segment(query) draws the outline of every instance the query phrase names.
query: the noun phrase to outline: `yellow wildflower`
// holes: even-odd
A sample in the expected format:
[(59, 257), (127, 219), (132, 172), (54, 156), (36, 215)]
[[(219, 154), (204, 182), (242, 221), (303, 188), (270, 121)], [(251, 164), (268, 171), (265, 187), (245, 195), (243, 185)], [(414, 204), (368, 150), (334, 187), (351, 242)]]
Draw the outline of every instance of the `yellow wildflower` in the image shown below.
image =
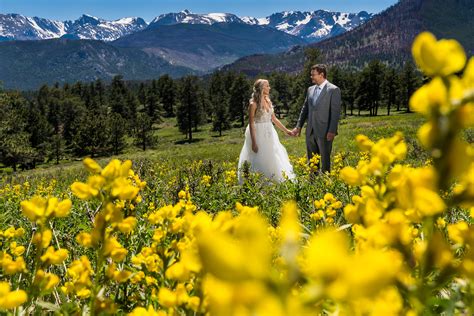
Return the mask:
[(83, 200), (87, 200), (98, 195), (99, 192), (100, 191), (87, 184), (80, 182), (75, 182), (71, 185), (71, 189), (74, 195)]
[(174, 292), (167, 288), (163, 287), (161, 287), (159, 291), (158, 297), (158, 301), (163, 307), (170, 308), (176, 306), (177, 302), (176, 295)]
[(127, 234), (131, 233), (134, 229), (137, 223), (137, 219), (136, 218), (131, 216), (132, 217), (128, 217), (118, 224), (118, 227), (121, 232)]
[(27, 301), (27, 295), (25, 291), (21, 290), (11, 291), (10, 288), (10, 284), (6, 282), (0, 281), (0, 309), (13, 309), (21, 305)]
[(462, 46), (456, 40), (441, 40), (437, 41), (436, 37), (432, 34), (428, 32), (423, 32), (416, 37), (412, 47), (412, 54), (418, 66), (429, 76), (446, 76), (462, 70), (466, 62), (466, 55)]
[(35, 276), (34, 283), (35, 284), (39, 287), (41, 291), (47, 293), (51, 291), (59, 282), (60, 281), (58, 276), (52, 273), (45, 272), (45, 271), (41, 269), (37, 271)]
[(92, 159), (90, 158), (85, 158), (83, 161), (84, 165), (89, 172), (98, 174), (99, 173), (103, 170), (102, 169), (98, 163)]
[(45, 263), (46, 264), (51, 264), (56, 265), (60, 264), (66, 259), (68, 255), (68, 251), (65, 249), (60, 249), (56, 251), (54, 249), (51, 245), (41, 257), (41, 261)]

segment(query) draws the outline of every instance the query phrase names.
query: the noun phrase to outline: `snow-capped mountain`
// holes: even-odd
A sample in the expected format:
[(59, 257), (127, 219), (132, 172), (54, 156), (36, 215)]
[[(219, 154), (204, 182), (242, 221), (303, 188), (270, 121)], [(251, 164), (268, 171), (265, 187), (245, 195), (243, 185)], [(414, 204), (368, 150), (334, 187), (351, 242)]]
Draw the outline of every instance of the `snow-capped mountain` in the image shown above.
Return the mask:
[(66, 26), (65, 22), (51, 20), (35, 17), (28, 17), (17, 14), (0, 14), (0, 40), (30, 40), (47, 39), (60, 37), (66, 34)]
[(112, 41), (127, 35), (144, 29), (148, 27), (156, 27), (162, 25), (173, 25), (182, 23), (193, 24), (236, 23), (265, 26), (273, 28), (301, 38), (310, 42), (317, 42), (330, 37), (338, 35), (350, 30), (371, 19), (373, 15), (363, 11), (356, 13), (333, 12), (322, 10), (308, 12), (294, 11), (288, 11), (276, 13), (264, 18), (246, 17), (239, 17), (230, 13), (218, 13), (198, 14), (185, 10), (178, 13), (171, 13), (163, 14), (153, 19), (149, 25), (141, 18), (124, 18), (113, 21), (109, 21), (88, 15), (84, 15), (74, 21), (57, 21), (33, 17), (27, 17), (17, 14), (0, 14), (0, 40), (38, 40), (63, 37), (81, 39), (91, 39), (107, 41)]
[(147, 23), (142, 18), (132, 17), (124, 18), (112, 21), (108, 21), (88, 15), (84, 15), (71, 24), (67, 29), (68, 37), (72, 37), (82, 39), (90, 39), (108, 41), (112, 41), (124, 36), (141, 30), (147, 27)]
[(112, 41), (129, 34), (138, 31), (147, 27), (147, 23), (142, 18), (124, 18), (113, 21), (108, 21), (88, 15), (84, 15), (74, 21), (59, 21), (51, 20), (35, 17), (28, 17), (17, 14), (0, 14), (0, 40), (39, 40), (63, 37), (82, 39), (91, 39), (107, 41)]
[(292, 35), (298, 36), (308, 41), (313, 42), (321, 41), (326, 38), (338, 35), (350, 30), (369, 20), (374, 15), (363, 11), (355, 13), (332, 12), (324, 10), (320, 10), (308, 12), (294, 11), (288, 11), (276, 13), (264, 18), (246, 17), (239, 17), (233, 14), (227, 13), (221, 13), (199, 14), (193, 13), (188, 10), (185, 10), (178, 13), (171, 13), (160, 15), (153, 20), (149, 25), (170, 25), (182, 23), (197, 24), (231, 23), (229, 22), (266, 26), (274, 28)]
[(197, 14), (193, 13), (188, 10), (184, 10), (178, 13), (171, 13), (163, 14), (155, 18), (150, 22), (150, 26), (157, 25), (171, 25), (183, 23), (192, 24), (208, 24), (210, 25), (216, 23), (231, 23), (235, 22), (240, 23), (244, 22), (237, 16), (233, 14), (227, 13), (219, 13)]
[(362, 24), (370, 19), (374, 15), (363, 11), (356, 13), (352, 13), (332, 12), (324, 10), (319, 10), (310, 12), (292, 11), (287, 11), (273, 14), (268, 17), (258, 19), (250, 17), (241, 18), (245, 23), (269, 26), (293, 35), (298, 36), (311, 42), (315, 42), (320, 41), (326, 38), (338, 35), (350, 30)]

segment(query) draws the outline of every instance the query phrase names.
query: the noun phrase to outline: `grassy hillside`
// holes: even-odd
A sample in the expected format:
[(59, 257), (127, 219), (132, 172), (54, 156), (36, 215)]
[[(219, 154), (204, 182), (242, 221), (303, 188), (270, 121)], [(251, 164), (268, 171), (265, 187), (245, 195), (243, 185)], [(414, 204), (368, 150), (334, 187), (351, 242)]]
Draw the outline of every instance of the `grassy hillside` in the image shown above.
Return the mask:
[(41, 41), (13, 41), (0, 43), (0, 79), (3, 83), (3, 87), (7, 89), (17, 89), (24, 90), (37, 89), (44, 83), (51, 85), (57, 82), (61, 84), (82, 81), (89, 82), (99, 78), (107, 81), (117, 74), (122, 74), (126, 80), (147, 79), (155, 78), (167, 73), (173, 76), (182, 76), (194, 72), (188, 68), (172, 65), (162, 58), (149, 56), (144, 52), (138, 49), (120, 48), (100, 41), (84, 40), (53, 39)]

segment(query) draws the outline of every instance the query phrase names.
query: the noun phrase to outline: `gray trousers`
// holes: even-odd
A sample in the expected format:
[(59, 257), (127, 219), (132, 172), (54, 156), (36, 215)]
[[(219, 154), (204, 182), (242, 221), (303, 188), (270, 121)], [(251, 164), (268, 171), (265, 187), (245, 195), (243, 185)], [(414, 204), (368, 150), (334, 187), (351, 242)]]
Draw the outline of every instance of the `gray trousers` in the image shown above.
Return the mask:
[(323, 172), (330, 172), (330, 158), (332, 149), (332, 145), (333, 141), (329, 141), (325, 138), (318, 137), (312, 133), (306, 140), (308, 161), (315, 154), (320, 155), (319, 170)]

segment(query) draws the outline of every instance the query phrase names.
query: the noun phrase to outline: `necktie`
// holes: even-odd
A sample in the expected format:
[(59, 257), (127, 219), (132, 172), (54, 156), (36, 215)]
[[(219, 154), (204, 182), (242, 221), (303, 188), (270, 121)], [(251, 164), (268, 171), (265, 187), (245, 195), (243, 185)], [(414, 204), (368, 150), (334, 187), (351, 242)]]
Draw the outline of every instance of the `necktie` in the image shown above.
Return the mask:
[(321, 87), (319, 86), (316, 88), (314, 100), (317, 101), (321, 91)]

